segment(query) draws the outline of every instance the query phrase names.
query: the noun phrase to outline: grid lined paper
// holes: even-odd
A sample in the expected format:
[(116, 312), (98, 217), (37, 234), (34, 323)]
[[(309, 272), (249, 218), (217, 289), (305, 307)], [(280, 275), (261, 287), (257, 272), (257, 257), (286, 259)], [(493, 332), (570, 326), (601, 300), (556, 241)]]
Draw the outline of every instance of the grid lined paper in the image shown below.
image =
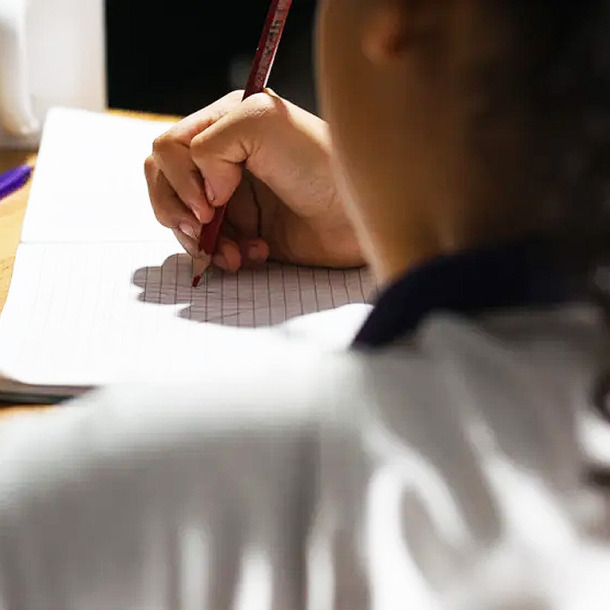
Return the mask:
[(279, 324), (297, 316), (336, 308), (347, 304), (368, 302), (373, 287), (367, 270), (343, 270), (313, 269), (272, 263), (258, 270), (243, 270), (235, 274), (223, 273), (218, 270), (210, 270), (199, 287), (193, 289), (191, 282), (193, 272), (191, 259), (185, 255), (175, 255), (159, 266), (148, 266), (136, 273), (134, 282), (143, 289), (142, 297), (145, 302), (172, 305), (184, 305), (183, 317), (196, 322), (208, 322), (231, 326), (249, 328)]
[(0, 370), (11, 377), (31, 383), (103, 383), (153, 374), (176, 375), (187, 369), (198, 371), (207, 349), (208, 357), (216, 357), (220, 349), (231, 350), (234, 341), (248, 340), (249, 335), (230, 334), (282, 323), (293, 318), (350, 304), (365, 303), (374, 288), (366, 270), (337, 270), (302, 268), (287, 265), (271, 264), (258, 270), (244, 270), (234, 275), (213, 271), (198, 288), (191, 288), (192, 262), (188, 256), (175, 253), (177, 245), (163, 242), (134, 244), (118, 242), (82, 244), (22, 244), (18, 251), (11, 291), (0, 321)]

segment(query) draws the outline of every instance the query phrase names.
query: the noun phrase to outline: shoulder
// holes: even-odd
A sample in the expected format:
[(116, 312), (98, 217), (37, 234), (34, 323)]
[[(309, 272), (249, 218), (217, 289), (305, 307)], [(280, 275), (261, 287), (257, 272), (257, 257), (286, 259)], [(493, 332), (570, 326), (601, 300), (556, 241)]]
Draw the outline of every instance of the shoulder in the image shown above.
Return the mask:
[[(290, 574), (284, 591), (272, 592), (285, 602), (298, 591), (300, 558), (321, 552), (341, 597), (355, 608), (375, 590), (407, 604), (433, 602), (439, 590), (473, 608), (475, 595), (497, 597), (499, 574), (511, 569), (510, 586), (518, 592), (537, 588), (530, 575), (542, 571), (550, 581), (569, 577), (571, 566), (587, 552), (570, 499), (582, 492), (581, 453), (575, 430), (593, 351), (588, 338), (599, 334), (599, 325), (565, 310), (553, 316), (532, 314), (476, 321), (440, 315), (427, 320), (414, 336), (390, 349), (373, 354), (321, 350), (311, 345), (274, 341), (255, 353), (248, 349), (203, 362), (201, 380), (169, 386), (117, 387), (94, 393), (46, 416), (0, 426), (0, 602), (11, 608), (29, 591), (59, 605), (74, 573), (97, 575), (79, 583), (75, 598), (87, 599), (99, 586), (117, 594), (104, 605), (122, 607), (127, 599), (142, 602), (137, 582), (177, 582), (207, 564), (226, 597), (237, 587), (232, 578), (248, 558), (254, 540), (273, 574)], [(38, 557), (45, 555), (55, 563), (55, 582), (45, 580)], [(17, 554), (33, 569), (16, 576), (11, 563)], [(154, 604), (167, 597), (167, 591), (149, 591)], [(604, 552), (589, 566), (607, 566)], [(180, 567), (177, 557), (188, 557), (189, 567)], [(540, 519), (553, 527), (541, 532)], [(203, 596), (192, 605), (206, 605)]]

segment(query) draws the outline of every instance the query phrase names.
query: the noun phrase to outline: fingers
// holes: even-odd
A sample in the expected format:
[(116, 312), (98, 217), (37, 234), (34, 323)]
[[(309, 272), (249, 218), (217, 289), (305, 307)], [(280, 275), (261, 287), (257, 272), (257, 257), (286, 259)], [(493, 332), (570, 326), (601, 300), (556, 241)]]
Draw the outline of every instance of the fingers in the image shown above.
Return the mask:
[(181, 229), (175, 228), (173, 232), (178, 241), (184, 249), (191, 257), (196, 258), (201, 256), (198, 246), (198, 241), (187, 235), (180, 230)]
[[(158, 195), (151, 200), (157, 217), (165, 218), (165, 222), (159, 221), (167, 226), (174, 227), (178, 225), (171, 215), (177, 210), (174, 199), (180, 200), (192, 213), (200, 224), (210, 222), (214, 213), (208, 202), (205, 192), (205, 181), (191, 157), (190, 144), (193, 137), (213, 124), (239, 104), (243, 94), (241, 91), (234, 91), (206, 108), (185, 118), (155, 140), (151, 157), (146, 163), (146, 173), (150, 191), (158, 191), (167, 195), (168, 199)], [(158, 173), (154, 170), (160, 171), (174, 193), (170, 197), (165, 184), (158, 187), (151, 185), (151, 177), (156, 178)]]
[(243, 90), (237, 90), (228, 94), (206, 107), (186, 117), (172, 127), (168, 132), (172, 138), (188, 146), (194, 137), (208, 128), (234, 109), (239, 106), (243, 97)]
[(255, 267), (264, 264), (268, 259), (270, 255), (270, 249), (268, 244), (263, 239), (257, 238), (244, 241), (240, 244), (240, 251), (244, 262), (244, 266), (250, 267), (253, 266)]
[[(255, 268), (265, 263), (269, 256), (269, 246), (261, 239), (245, 240), (239, 244), (225, 236), (220, 236), (216, 253), (212, 261), (213, 265), (224, 271), (235, 273), (242, 268)], [(173, 230), (175, 236), (185, 251), (195, 258), (200, 258), (202, 254), (198, 247), (198, 239), (192, 238), (177, 228)]]
[[(151, 156), (145, 164), (150, 196), (157, 218), (161, 224), (172, 229), (176, 238), (184, 249), (188, 253), (195, 259), (202, 255), (199, 248), (199, 238), (202, 227), (190, 209), (186, 207), (174, 191), (162, 172), (155, 164), (154, 160)], [(225, 235), (220, 235), (217, 253), (213, 260), (213, 264), (224, 271), (235, 272), (244, 267), (260, 266), (269, 258), (269, 245), (260, 238), (240, 240), (239, 244)]]
[(242, 265), (242, 259), (239, 247), (235, 242), (229, 239), (224, 236), (220, 236), (218, 242), (217, 251), (212, 260), (212, 264), (225, 271), (234, 272), (238, 271)]
[(149, 195), (156, 218), (164, 226), (174, 229), (180, 227), (182, 232), (191, 236), (200, 234), (201, 224), (190, 209), (183, 202), (172, 187), (162, 171), (158, 168), (152, 155), (145, 161), (145, 171), (148, 187)]
[(276, 108), (276, 99), (267, 93), (263, 93), (252, 96), (243, 102), (233, 111), (225, 115), (207, 129), (194, 137), (190, 145), (191, 156), (201, 175), (205, 176), (207, 201), (214, 207), (225, 205), (234, 194), (242, 179), (244, 164), (249, 164), (259, 148), (266, 125), (271, 124), (266, 118), (272, 115)]
[(153, 148), (153, 158), (157, 166), (161, 171), (177, 196), (192, 212), (199, 222), (207, 224), (213, 218), (213, 210), (208, 203), (205, 193), (205, 187), (204, 180), (192, 160), (189, 148), (174, 140), (166, 139), (166, 136), (162, 136), (155, 141)]
[[(214, 208), (226, 204), (235, 194), (242, 181), (244, 167), (256, 151), (265, 127), (265, 117), (275, 109), (275, 98), (269, 94), (255, 95), (242, 104), (243, 91), (236, 91), (178, 123), (154, 142), (152, 155), (146, 160), (145, 170), (149, 193), (155, 216), (161, 224), (172, 229), (176, 237), (185, 250), (195, 258), (200, 256), (198, 244), (202, 226), (208, 224), (214, 218)], [(228, 223), (223, 231), (213, 263), (225, 271), (236, 271), (244, 266), (255, 266), (265, 262), (269, 256), (269, 247), (266, 242), (252, 235), (256, 228), (239, 236)], [(252, 226), (257, 225), (258, 214), (255, 209), (254, 219), (246, 218)], [(242, 195), (249, 199), (251, 194), (244, 185)], [(240, 222), (240, 232), (245, 224)]]
[(217, 253), (212, 260), (213, 264), (224, 271), (235, 272), (242, 268), (255, 268), (260, 266), (268, 260), (269, 256), (269, 246), (265, 241), (259, 238), (241, 241), (239, 244), (225, 236), (219, 238)]

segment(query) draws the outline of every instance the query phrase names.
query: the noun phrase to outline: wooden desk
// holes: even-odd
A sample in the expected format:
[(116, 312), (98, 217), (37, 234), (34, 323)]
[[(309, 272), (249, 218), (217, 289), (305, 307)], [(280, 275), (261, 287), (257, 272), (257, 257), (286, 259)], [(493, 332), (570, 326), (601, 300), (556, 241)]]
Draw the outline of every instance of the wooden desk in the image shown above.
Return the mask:
[[(8, 293), (16, 250), (19, 243), (23, 219), (29, 194), (31, 178), (27, 185), (8, 197), (0, 201), (0, 313), (4, 305)], [(0, 150), (0, 173), (19, 165), (27, 163), (33, 165), (36, 157), (34, 153), (21, 151), (10, 151)], [(24, 410), (23, 408), (13, 408), (9, 409), (0, 409), (0, 418), (16, 414)], [(29, 410), (34, 409), (33, 405)]]
[[(31, 180), (27, 185), (7, 198), (0, 201), (0, 312), (4, 305), (9, 287), (16, 248), (19, 242), (23, 219), (29, 194)], [(18, 165), (26, 163), (35, 164), (35, 155), (31, 153), (0, 150), (0, 173)]]
[[(7, 198), (0, 200), (0, 313), (5, 303), (11, 279), (16, 250), (20, 240), (21, 230), (25, 211), (29, 195), (31, 180), (28, 184)], [(36, 153), (21, 151), (0, 150), (0, 173), (19, 165), (27, 163), (35, 166)], [(152, 120), (177, 120), (177, 117), (151, 115), (126, 111), (111, 111), (115, 113), (136, 118), (144, 118)], [(0, 409), (0, 418), (22, 411), (23, 407), (18, 408)], [(34, 408), (38, 409), (42, 407), (25, 407), (29, 410)]]

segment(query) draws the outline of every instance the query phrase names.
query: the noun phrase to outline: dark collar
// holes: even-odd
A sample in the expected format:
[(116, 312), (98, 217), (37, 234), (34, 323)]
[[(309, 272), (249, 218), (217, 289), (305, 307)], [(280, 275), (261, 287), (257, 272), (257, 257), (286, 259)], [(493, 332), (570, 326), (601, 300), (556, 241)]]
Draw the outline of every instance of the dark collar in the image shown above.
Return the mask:
[(388, 344), (400, 337), (413, 332), (424, 318), (432, 312), (441, 311), (472, 315), (493, 310), (554, 305), (567, 301), (570, 293), (566, 274), (560, 271), (549, 242), (543, 239), (528, 239), (499, 246), (467, 251), (448, 256), (438, 257), (412, 270), (382, 293), (370, 316), (356, 337), (354, 347), (380, 347)]

